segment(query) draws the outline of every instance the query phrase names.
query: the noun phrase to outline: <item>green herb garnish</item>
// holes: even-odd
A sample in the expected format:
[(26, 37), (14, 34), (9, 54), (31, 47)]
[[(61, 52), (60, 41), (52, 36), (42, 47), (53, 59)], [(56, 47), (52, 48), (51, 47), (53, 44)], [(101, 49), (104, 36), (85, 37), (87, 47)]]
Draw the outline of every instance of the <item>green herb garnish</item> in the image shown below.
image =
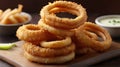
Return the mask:
[(6, 50), (10, 49), (15, 46), (17, 45), (13, 43), (3, 43), (1, 44), (0, 45), (0, 49), (2, 50)]

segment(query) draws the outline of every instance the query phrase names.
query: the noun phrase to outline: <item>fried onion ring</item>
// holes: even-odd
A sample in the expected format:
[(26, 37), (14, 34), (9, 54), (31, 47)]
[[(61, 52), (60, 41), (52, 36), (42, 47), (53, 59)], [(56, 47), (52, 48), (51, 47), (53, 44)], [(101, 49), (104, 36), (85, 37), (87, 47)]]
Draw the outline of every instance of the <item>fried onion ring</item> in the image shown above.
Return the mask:
[[(47, 24), (54, 27), (60, 28), (64, 29), (62, 28), (67, 29), (71, 29), (76, 28), (83, 24), (87, 19), (87, 17), (86, 10), (80, 5), (79, 5), (76, 3), (68, 1), (55, 1), (57, 2), (50, 3), (50, 4), (45, 6), (42, 8), (40, 13), (41, 17), (45, 22)], [(67, 18), (62, 18), (58, 17), (52, 13), (54, 12), (57, 13), (55, 12), (60, 12), (62, 9), (62, 13), (63, 11), (66, 12), (67, 10), (67, 12), (77, 15), (77, 17), (73, 19)], [(55, 8), (59, 8), (60, 11), (57, 10), (59, 9), (57, 9), (52, 12), (51, 10)], [(74, 11), (71, 12), (72, 9)], [(68, 11), (69, 9), (70, 11)]]
[[(81, 46), (84, 46), (89, 47), (97, 51), (104, 51), (108, 49), (109, 48), (110, 48), (112, 41), (110, 34), (109, 35), (108, 31), (101, 27), (93, 23), (89, 22), (85, 22), (85, 24), (76, 30), (76, 31), (75, 35), (79, 42), (80, 47)], [(93, 32), (97, 34), (99, 38), (100, 37), (102, 37), (100, 38), (104, 40), (99, 40), (97, 39), (98, 40), (92, 39), (90, 39), (92, 38), (83, 33), (86, 31)]]
[(48, 42), (44, 41), (40, 42), (40, 44), (42, 47), (49, 48), (62, 48), (67, 46), (71, 44), (72, 42), (70, 37), (66, 37), (66, 38), (62, 40), (52, 41)]
[(39, 26), (35, 24), (26, 24), (28, 25), (24, 25), (20, 27), (19, 27), (16, 33), (16, 36), (21, 40), (32, 42), (37, 42), (38, 41), (39, 42), (40, 41), (53, 39), (56, 37), (54, 36), (45, 30), (43, 29)]
[(60, 56), (51, 58), (47, 57), (49, 58), (42, 57), (34, 56), (25, 51), (24, 55), (28, 60), (39, 63), (52, 64), (54, 63), (55, 65), (55, 63), (58, 64), (67, 62), (72, 60), (73, 58), (74, 60), (75, 55), (75, 54), (76, 53), (72, 52), (69, 54), (64, 56)]
[(66, 47), (54, 49), (50, 48), (46, 48), (39, 46), (36, 45), (31, 43), (32, 42), (25, 42), (25, 44), (23, 46), (24, 50), (31, 54), (31, 55), (43, 57), (52, 57), (63, 56), (68, 54), (74, 51), (75, 49), (75, 45), (73, 44), (66, 46)]
[(45, 24), (41, 18), (39, 22), (38, 21), (38, 25), (39, 25), (46, 30), (47, 30), (51, 33), (57, 36), (58, 36), (64, 37), (69, 36), (67, 37), (72, 36), (74, 35), (74, 30), (67, 30), (55, 28), (46, 24), (46, 22)]

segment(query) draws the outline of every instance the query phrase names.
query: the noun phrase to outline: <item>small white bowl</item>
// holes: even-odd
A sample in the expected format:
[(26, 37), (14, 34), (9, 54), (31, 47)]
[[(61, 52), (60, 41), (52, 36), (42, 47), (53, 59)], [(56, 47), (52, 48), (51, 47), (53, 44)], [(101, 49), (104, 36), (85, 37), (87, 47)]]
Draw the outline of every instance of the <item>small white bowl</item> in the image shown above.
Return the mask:
[(112, 37), (120, 37), (120, 15), (105, 15), (103, 16), (98, 17), (95, 19), (95, 23), (99, 25), (100, 26), (101, 26), (107, 30), (108, 30), (108, 31)]

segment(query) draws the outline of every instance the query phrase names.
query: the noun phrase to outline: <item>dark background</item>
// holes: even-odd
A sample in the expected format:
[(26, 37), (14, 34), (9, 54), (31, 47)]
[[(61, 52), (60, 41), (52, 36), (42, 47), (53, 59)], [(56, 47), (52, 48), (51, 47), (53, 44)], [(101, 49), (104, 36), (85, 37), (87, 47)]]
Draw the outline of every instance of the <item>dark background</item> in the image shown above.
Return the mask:
[[(77, 4), (82, 4), (86, 9), (88, 13), (95, 13), (108, 14), (113, 13), (111, 14), (116, 13), (114, 14), (119, 13), (120, 13), (120, 0), (70, 0), (68, 1), (73, 1), (79, 3)], [(4, 10), (8, 8), (13, 8), (17, 7), (18, 4), (23, 4), (24, 6), (23, 10), (27, 12), (33, 13), (37, 12), (38, 14), (39, 12), (44, 5), (48, 4), (48, 2), (52, 2), (56, 0), (0, 0), (0, 9), (3, 9)]]

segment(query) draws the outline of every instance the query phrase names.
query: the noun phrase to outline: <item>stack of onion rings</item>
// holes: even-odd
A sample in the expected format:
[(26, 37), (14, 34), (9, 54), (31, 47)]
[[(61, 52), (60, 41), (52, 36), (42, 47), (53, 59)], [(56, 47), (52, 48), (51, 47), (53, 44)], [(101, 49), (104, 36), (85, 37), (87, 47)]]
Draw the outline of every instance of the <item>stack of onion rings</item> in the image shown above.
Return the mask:
[[(67, 62), (71, 60), (75, 57), (75, 53), (78, 54), (85, 54), (97, 52), (101, 52), (106, 50), (111, 47), (112, 40), (109, 34), (106, 30), (95, 24), (90, 22), (86, 22), (87, 18), (87, 15), (85, 9), (80, 5), (79, 5), (76, 3), (68, 1), (56, 1), (52, 3), (47, 4), (49, 5), (44, 6), (40, 12), (41, 18), (38, 22), (38, 24), (31, 24), (20, 26), (16, 33), (16, 35), (20, 40), (24, 40), (25, 42), (24, 46), (23, 44), (24, 51), (24, 55), (28, 60), (40, 63), (50, 64), (59, 63), (63, 63)], [(73, 19), (69, 18), (62, 18), (55, 16), (57, 15), (55, 14), (60, 12), (67, 12), (77, 16), (77, 17)]]

